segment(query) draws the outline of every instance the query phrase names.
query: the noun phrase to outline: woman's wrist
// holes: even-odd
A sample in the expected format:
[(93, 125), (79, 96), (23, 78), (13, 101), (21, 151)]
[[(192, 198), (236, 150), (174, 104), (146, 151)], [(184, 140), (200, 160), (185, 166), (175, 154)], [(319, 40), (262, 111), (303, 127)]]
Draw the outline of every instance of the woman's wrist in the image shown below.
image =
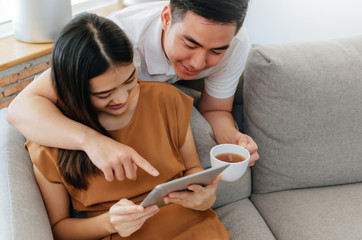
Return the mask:
[(199, 166), (188, 169), (184, 171), (184, 176), (187, 176), (195, 173), (200, 172), (204, 170), (202, 167), (197, 167)]
[(107, 212), (102, 215), (102, 216), (104, 224), (105, 229), (109, 235), (116, 233), (117, 233), (116, 229), (113, 226), (110, 220), (110, 214), (111, 213)]

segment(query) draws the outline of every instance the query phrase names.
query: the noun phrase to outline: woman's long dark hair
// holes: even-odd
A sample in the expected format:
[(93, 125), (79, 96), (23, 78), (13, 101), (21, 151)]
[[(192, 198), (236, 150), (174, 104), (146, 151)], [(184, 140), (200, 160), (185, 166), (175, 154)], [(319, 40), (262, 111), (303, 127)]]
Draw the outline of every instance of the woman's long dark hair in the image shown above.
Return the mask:
[[(112, 66), (127, 65), (133, 62), (133, 54), (132, 45), (122, 30), (114, 23), (110, 20), (96, 15), (87, 13), (79, 16), (74, 19), (64, 27), (62, 31), (58, 34), (53, 47), (51, 73), (52, 79), (58, 98), (57, 105), (64, 115), (71, 119), (88, 126), (105, 135), (110, 136), (109, 134), (100, 123), (96, 112), (90, 100), (90, 91), (89, 80), (104, 73)], [(85, 152), (79, 151), (60, 149), (58, 165), (62, 176), (66, 182), (78, 189), (87, 189), (88, 185), (87, 178), (92, 175), (99, 174), (100, 170), (91, 162)]]

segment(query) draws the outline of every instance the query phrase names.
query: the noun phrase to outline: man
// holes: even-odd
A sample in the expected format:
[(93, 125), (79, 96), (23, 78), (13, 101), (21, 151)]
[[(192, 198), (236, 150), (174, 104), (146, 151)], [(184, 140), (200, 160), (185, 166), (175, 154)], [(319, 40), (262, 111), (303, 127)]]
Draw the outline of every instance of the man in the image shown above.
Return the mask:
[[(251, 138), (237, 130), (231, 113), (235, 92), (239, 78), (243, 70), (249, 48), (248, 40), (245, 30), (241, 28), (247, 10), (248, 0), (215, 0), (211, 2), (207, 0), (171, 0), (171, 2), (158, 2), (133, 6), (112, 14), (110, 18), (118, 24), (126, 33), (134, 45), (134, 60), (140, 80), (150, 80), (165, 81), (173, 83), (181, 79), (190, 80), (203, 78), (205, 85), (198, 103), (198, 109), (211, 126), (217, 143), (230, 143), (242, 145), (248, 149), (251, 154), (250, 167), (258, 159), (257, 146)], [(33, 141), (41, 144), (60, 148), (85, 151), (93, 163), (104, 172), (106, 179), (111, 181), (115, 178), (122, 181), (125, 177), (133, 180), (136, 176), (137, 165), (149, 173), (156, 176), (158, 172), (150, 164), (131, 148), (106, 137), (87, 127), (69, 119), (60, 112), (55, 105), (57, 100), (51, 80), (49, 70), (47, 70), (17, 96), (10, 106), (8, 114), (8, 121), (19, 129), (22, 134)]]

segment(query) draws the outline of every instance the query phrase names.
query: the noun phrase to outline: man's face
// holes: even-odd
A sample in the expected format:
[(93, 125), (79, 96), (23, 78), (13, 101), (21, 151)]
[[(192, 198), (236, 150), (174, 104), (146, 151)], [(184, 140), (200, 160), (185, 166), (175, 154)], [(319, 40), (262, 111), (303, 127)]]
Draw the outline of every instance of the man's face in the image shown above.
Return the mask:
[(162, 40), (162, 46), (165, 53), (172, 65), (176, 74), (182, 79), (189, 80), (196, 78), (199, 73), (216, 65), (217, 65), (224, 56), (236, 32), (236, 24), (222, 24), (213, 22), (198, 15), (192, 12), (187, 12), (184, 17), (184, 19), (171, 24), (171, 9), (168, 5), (163, 11), (161, 16), (163, 29)]

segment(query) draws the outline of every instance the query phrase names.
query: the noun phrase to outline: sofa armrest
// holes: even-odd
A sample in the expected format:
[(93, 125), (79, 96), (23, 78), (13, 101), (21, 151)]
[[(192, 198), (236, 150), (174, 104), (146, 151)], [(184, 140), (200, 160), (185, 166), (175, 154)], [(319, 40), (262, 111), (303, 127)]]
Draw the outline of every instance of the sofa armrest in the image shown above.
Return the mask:
[(12, 126), (6, 122), (6, 116), (7, 108), (0, 110), (0, 197), (0, 239), (26, 239), (30, 240), (49, 239), (53, 239), (49, 222), (42, 198), (41, 194), (36, 183), (33, 173), (32, 163), (24, 147), (25, 138)]

